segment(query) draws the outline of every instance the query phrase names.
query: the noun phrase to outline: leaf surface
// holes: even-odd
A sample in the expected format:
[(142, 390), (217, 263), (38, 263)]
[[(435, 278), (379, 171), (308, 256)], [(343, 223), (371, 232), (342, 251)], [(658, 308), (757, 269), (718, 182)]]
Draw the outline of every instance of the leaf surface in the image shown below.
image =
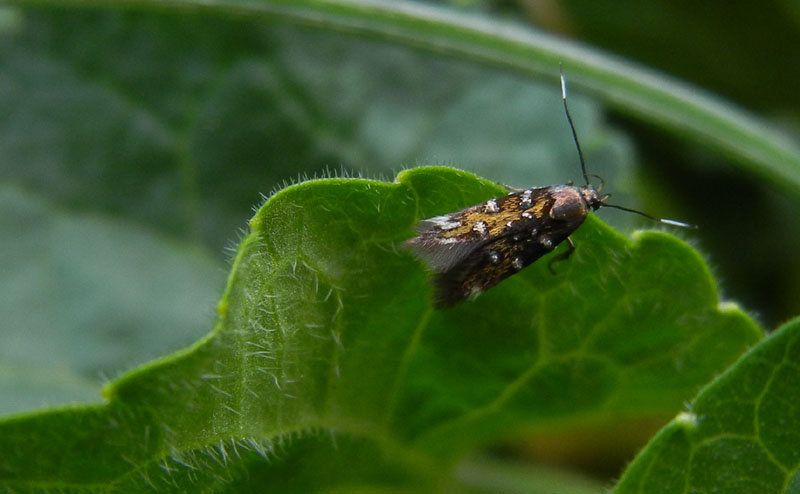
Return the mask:
[(360, 179), (325, 179), (290, 186), (271, 197), (250, 222), (250, 233), (241, 241), (212, 333), (191, 347), (129, 372), (106, 388), (106, 405), (80, 406), (11, 418), (0, 424), (0, 470), (0, 487), (25, 492), (46, 488), (126, 492), (153, 486), (165, 491), (262, 492), (264, 484), (278, 492), (437, 491), (446, 485), (462, 490), (452, 473), (460, 458), (476, 448), (512, 437), (522, 432), (569, 430), (578, 424), (674, 414), (697, 387), (719, 372), (761, 336), (758, 327), (734, 305), (720, 305), (712, 279), (697, 252), (674, 236), (652, 230), (624, 238), (593, 216), (573, 235), (578, 249), (553, 277), (542, 260), (472, 302), (445, 312), (432, 312), (424, 267), (398, 247), (419, 219), (449, 212), (503, 193), (499, 186), (455, 169), (432, 167), (404, 171), (394, 184)]
[(700, 392), (687, 411), (680, 414), (658, 434), (629, 467), (614, 493), (681, 492), (730, 494), (759, 492), (764, 494), (797, 492), (800, 487), (800, 453), (797, 446), (800, 442), (800, 364), (800, 321), (794, 320), (784, 325), (752, 349), (727, 371)]

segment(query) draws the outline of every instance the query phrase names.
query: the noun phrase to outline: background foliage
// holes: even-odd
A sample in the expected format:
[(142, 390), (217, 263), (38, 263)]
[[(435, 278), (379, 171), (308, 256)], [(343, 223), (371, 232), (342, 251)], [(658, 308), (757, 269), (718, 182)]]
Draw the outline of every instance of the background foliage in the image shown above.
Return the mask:
[[(447, 164), (474, 171), (496, 182), (520, 186), (580, 180), (575, 155), (554, 82), (557, 60), (531, 74), (509, 68), (513, 63), (475, 64), (479, 56), (444, 56), (410, 49), (390, 36), (358, 37), (323, 29), (325, 22), (305, 26), (250, 14), (231, 15), (236, 3), (203, 10), (122, 10), (98, 2), (90, 9), (76, 4), (6, 5), (0, 11), (0, 239), (0, 311), (5, 315), (0, 341), (0, 411), (6, 414), (57, 403), (98, 401), (101, 383), (125, 370), (188, 345), (208, 332), (230, 265), (223, 247), (235, 245), (260, 196), (298, 177), (332, 170), (390, 179), (404, 166)], [(798, 187), (740, 153), (718, 155), (715, 140), (663, 132), (675, 127), (665, 119), (631, 120), (642, 113), (616, 101), (622, 86), (595, 87), (587, 65), (567, 66), (572, 109), (591, 171), (604, 177), (617, 202), (703, 225), (693, 240), (706, 254), (727, 298), (736, 299), (769, 329), (798, 312)], [(673, 2), (604, 4), (576, 1), (562, 3), (460, 2), (472, 20), (484, 16), (532, 23), (674, 74), (758, 112), (787, 135), (797, 131), (798, 100), (791, 90), (797, 75), (798, 18), (791, 2), (736, 8), (722, 2), (682, 6)], [(538, 435), (495, 448), (494, 453), (570, 462), (606, 478), (617, 476), (635, 448), (693, 392), (686, 392), (649, 424), (639, 419), (623, 456), (605, 462), (568, 446), (591, 438), (594, 445), (620, 437), (612, 426)], [(480, 457), (458, 470), (463, 478), (519, 477), (515, 466)], [(642, 223), (616, 212), (601, 212), (602, 218), (624, 231)], [(289, 436), (286, 442), (325, 457), (313, 436)], [(363, 446), (342, 438), (336, 447), (368, 456)], [(390, 465), (372, 472), (376, 477), (407, 475)], [(61, 424), (61, 431), (85, 422), (81, 420)], [(519, 485), (532, 485), (528, 470)]]

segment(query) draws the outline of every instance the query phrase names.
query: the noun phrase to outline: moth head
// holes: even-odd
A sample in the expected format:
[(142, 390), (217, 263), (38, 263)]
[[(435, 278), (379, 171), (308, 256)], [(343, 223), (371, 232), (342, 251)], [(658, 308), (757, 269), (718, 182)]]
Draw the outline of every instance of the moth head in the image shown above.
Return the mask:
[(590, 184), (581, 187), (580, 192), (583, 199), (588, 207), (589, 208), (594, 211), (606, 205), (606, 201), (611, 198), (611, 194), (601, 194), (603, 183), (597, 188)]

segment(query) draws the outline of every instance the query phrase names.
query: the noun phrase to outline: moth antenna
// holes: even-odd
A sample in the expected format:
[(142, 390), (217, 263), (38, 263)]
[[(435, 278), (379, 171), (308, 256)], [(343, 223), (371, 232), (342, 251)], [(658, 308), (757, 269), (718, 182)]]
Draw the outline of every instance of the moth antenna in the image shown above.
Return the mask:
[(679, 221), (665, 218), (658, 218), (634, 209), (628, 208), (621, 206), (603, 203), (603, 207), (608, 207), (633, 213), (640, 215), (654, 221), (664, 224), (682, 228), (693, 229), (698, 229), (697, 225)]
[(565, 112), (572, 134), (574, 142), (576, 146), (583, 176), (587, 185), (589, 185), (588, 175), (586, 171), (584, 158), (573, 121), (568, 108), (565, 77), (563, 72), (563, 68), (560, 64), (560, 76), (562, 99)]
[[(575, 127), (568, 107), (565, 77), (563, 71), (563, 66), (560, 64), (560, 76), (562, 100), (565, 112), (571, 131), (578, 154), (582, 173), (587, 186), (590, 185), (589, 180), (589, 176), (597, 177), (601, 182), (598, 192), (602, 190), (604, 183), (603, 179), (596, 175), (587, 174), (584, 158)], [(617, 209), (641, 215), (653, 221), (672, 226), (690, 229), (698, 229), (697, 225), (692, 224), (665, 218), (658, 218), (634, 209), (628, 208), (621, 206), (603, 203), (603, 206)]]

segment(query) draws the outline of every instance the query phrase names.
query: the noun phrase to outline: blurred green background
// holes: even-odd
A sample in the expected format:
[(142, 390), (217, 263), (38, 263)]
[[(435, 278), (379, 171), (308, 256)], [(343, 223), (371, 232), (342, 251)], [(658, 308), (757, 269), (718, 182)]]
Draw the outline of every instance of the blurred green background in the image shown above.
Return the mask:
[[(578, 161), (553, 78), (540, 82), (498, 70), (382, 42), (311, 29), (189, 12), (143, 12), (59, 7), (55, 4), (34, 7), (0, 6), (0, 314), (0, 414), (65, 402), (98, 400), (100, 384), (125, 370), (188, 344), (208, 332), (214, 320), (214, 305), (224, 286), (230, 252), (262, 196), (302, 177), (344, 174), (390, 179), (404, 167), (447, 163), (517, 187), (580, 181)], [(725, 158), (606, 109), (574, 90), (569, 100), (590, 172), (603, 176), (617, 203), (702, 225), (699, 231), (678, 232), (704, 252), (719, 281), (724, 298), (739, 302), (769, 329), (800, 311), (800, 191), (769, 183), (730, 165)], [(522, 23), (591, 45), (698, 85), (762, 116), (781, 131), (798, 138), (800, 105), (795, 85), (800, 71), (800, 4), (787, 0), (769, 3), (576, 1), (453, 1), (451, 7)], [(618, 211), (600, 211), (599, 217), (624, 230), (654, 225)]]
[[(800, 3), (790, 0), (761, 3), (745, 2), (676, 2), (659, 0), (652, 2), (602, 2), (580, 1), (554, 2), (521, 2), (518, 10), (538, 24), (693, 83), (763, 117), (795, 140), (800, 140), (800, 101), (796, 82), (800, 73)], [(800, 236), (800, 191), (787, 191), (732, 168), (724, 158), (707, 153), (701, 146), (685, 145), (655, 130), (612, 114), (608, 120), (635, 141), (637, 169), (649, 192), (658, 195), (661, 201), (674, 201), (700, 225), (698, 246), (707, 254), (726, 298), (738, 301), (769, 329), (800, 311)], [(647, 210), (660, 212), (661, 206), (647, 199)]]

